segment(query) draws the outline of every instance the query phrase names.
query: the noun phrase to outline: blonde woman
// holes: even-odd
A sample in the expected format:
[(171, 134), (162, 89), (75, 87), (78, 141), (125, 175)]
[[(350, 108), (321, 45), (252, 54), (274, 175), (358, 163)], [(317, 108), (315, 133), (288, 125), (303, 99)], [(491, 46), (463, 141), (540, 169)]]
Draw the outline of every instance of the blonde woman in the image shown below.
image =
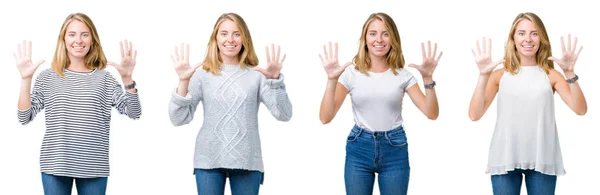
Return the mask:
[(364, 23), (357, 55), (353, 59), (354, 67), (347, 68), (351, 63), (340, 66), (338, 62), (338, 49), (336, 43), (333, 49), (330, 42), (328, 51), (324, 45), (324, 56), (320, 56), (324, 68), (328, 77), (326, 89), (320, 108), (320, 118), (323, 124), (329, 123), (334, 117), (348, 94), (351, 98), (355, 125), (347, 138), (345, 170), (345, 184), (347, 194), (372, 194), (376, 172), (381, 195), (407, 194), (410, 172), (407, 138), (404, 130), (402, 114), (402, 106), (404, 95), (408, 94), (414, 104), (427, 118), (434, 120), (438, 117), (439, 109), (432, 76), (442, 54), (437, 52), (437, 43), (432, 51), (430, 41), (426, 49), (422, 43), (423, 64), (419, 65), (409, 64), (419, 71), (425, 84), (425, 96), (421, 90), (415, 77), (405, 69), (405, 63), (399, 33), (395, 23), (391, 17), (384, 13), (373, 13)]
[(196, 139), (196, 144), (194, 158), (194, 170), (198, 194), (207, 195), (219, 195), (224, 194), (226, 179), (228, 176), (232, 195), (247, 195), (258, 194), (264, 173), (257, 117), (260, 103), (263, 103), (275, 118), (280, 121), (289, 121), (292, 116), (292, 106), (286, 92), (283, 74), (280, 73), (285, 56), (280, 59), (280, 48), (275, 52), (274, 45), (271, 45), (271, 51), (266, 47), (267, 63), (264, 69), (258, 67), (258, 59), (255, 52), (249, 30), (242, 17), (234, 13), (225, 13), (220, 16), (215, 24), (208, 44), (206, 57), (203, 62), (192, 67), (189, 63), (189, 45), (181, 44), (172, 55), (173, 64), (179, 80), (179, 85), (172, 93), (172, 98), (169, 104), (169, 116), (173, 125), (178, 126), (190, 123), (193, 119), (198, 105), (202, 103), (204, 120)]
[[(565, 174), (556, 125), (554, 102), (554, 93), (557, 92), (563, 100), (576, 114), (581, 115), (585, 114), (587, 110), (586, 100), (577, 81), (578, 77), (574, 72), (574, 66), (582, 48), (577, 49), (577, 37), (573, 43), (569, 34), (566, 45), (561, 36), (562, 58), (553, 57), (548, 34), (544, 25), (540, 18), (535, 13), (521, 13), (514, 20), (508, 36), (508, 40), (505, 49), (504, 59), (493, 62), (491, 56), (491, 39), (482, 38), (482, 42), (477, 41), (477, 50), (473, 49), (473, 54), (477, 65), (480, 71), (480, 76), (469, 107), (469, 116), (474, 121), (480, 120), (496, 96), (498, 96), (496, 125), (491, 142), (486, 173), (491, 175), (493, 194), (520, 194), (521, 185), (524, 176), (528, 194), (554, 194), (557, 176)], [(565, 76), (553, 68), (555, 63), (559, 65)], [(494, 70), (501, 63), (505, 64), (503, 68)]]
[[(135, 65), (136, 51), (132, 51), (132, 43), (127, 41), (121, 44), (121, 63), (115, 63), (107, 62), (102, 47), (98, 33), (92, 21), (87, 15), (80, 13), (69, 14), (61, 28), (54, 57), (50, 69), (43, 70), (37, 77), (32, 90), (31, 86), (33, 74), (44, 61), (33, 63), (31, 59), (32, 43), (24, 41), (18, 45), (18, 50), (14, 55), (18, 69), (22, 77), (20, 94), (18, 104), (18, 119), (24, 125), (33, 120), (38, 113), (45, 109), (46, 131), (41, 148), (40, 162), (42, 181), (45, 194), (70, 194), (74, 180), (79, 194), (105, 194), (109, 172), (109, 137), (111, 114), (111, 108), (115, 107), (119, 112), (133, 119), (138, 119), (141, 114), (140, 104), (132, 75)], [(122, 86), (108, 71), (104, 70), (107, 65), (112, 65), (117, 69), (125, 86), (125, 92)]]

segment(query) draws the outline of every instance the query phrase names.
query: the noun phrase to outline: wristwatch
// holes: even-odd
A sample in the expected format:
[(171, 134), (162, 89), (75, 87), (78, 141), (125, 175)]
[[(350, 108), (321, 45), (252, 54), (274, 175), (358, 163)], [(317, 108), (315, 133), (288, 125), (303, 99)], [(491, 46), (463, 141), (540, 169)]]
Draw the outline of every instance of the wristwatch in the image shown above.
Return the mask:
[(576, 82), (579, 78), (578, 75), (573, 76), (575, 77), (566, 80), (567, 82), (567, 83), (571, 84)]
[(136, 87), (136, 83), (134, 80), (131, 84), (127, 85), (124, 86), (125, 90), (127, 90), (132, 89)]
[(426, 89), (433, 89), (435, 87), (436, 83), (434, 80), (433, 82), (429, 84), (425, 84), (424, 87)]

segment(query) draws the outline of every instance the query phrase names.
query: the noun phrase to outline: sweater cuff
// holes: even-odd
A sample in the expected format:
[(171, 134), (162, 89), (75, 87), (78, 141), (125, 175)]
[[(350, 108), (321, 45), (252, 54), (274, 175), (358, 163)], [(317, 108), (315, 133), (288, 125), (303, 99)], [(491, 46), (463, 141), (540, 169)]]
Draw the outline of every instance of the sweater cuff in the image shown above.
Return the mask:
[(172, 93), (172, 102), (173, 102), (178, 105), (182, 106), (186, 106), (191, 104), (192, 102), (192, 97), (189, 92), (187, 93), (185, 97), (182, 96), (177, 93), (177, 88), (175, 88)]
[(266, 84), (272, 89), (276, 89), (280, 88), (285, 87), (284, 80), (284, 76), (281, 72), (278, 79), (266, 79)]

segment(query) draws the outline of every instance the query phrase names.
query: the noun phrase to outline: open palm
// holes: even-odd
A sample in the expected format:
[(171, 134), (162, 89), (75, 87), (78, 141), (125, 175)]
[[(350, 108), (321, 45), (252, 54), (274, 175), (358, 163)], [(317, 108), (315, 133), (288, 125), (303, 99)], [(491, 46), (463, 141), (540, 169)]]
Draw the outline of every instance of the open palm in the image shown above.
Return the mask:
[(31, 41), (26, 42), (26, 41), (21, 42), (23, 43), (18, 44), (17, 49), (17, 53), (13, 53), (13, 55), (16, 61), (16, 65), (21, 75), (22, 79), (29, 79), (33, 77), (33, 75), (37, 69), (44, 61), (45, 60), (41, 60), (35, 63), (33, 63), (31, 59), (32, 53), (32, 45)]
[(196, 64), (193, 68), (189, 64), (189, 44), (185, 44), (185, 49), (184, 47), (184, 43), (181, 43), (180, 47), (179, 48), (175, 47), (174, 53), (171, 57), (174, 67), (175, 70), (180, 80), (190, 80), (190, 79), (196, 70), (196, 69), (202, 65), (201, 63)]
[[(472, 51), (473, 55), (475, 59), (475, 61), (480, 71), (481, 76), (482, 75), (489, 75), (498, 65), (503, 63), (504, 61), (503, 59), (495, 62), (493, 62), (491, 57), (492, 49), (492, 44), (491, 39), (486, 39), (485, 36), (480, 44), (479, 39), (476, 43), (477, 49), (477, 53), (473, 48)], [(486, 43), (487, 40), (487, 45)]]
[(340, 76), (348, 66), (352, 64), (351, 62), (348, 62), (342, 66), (339, 65), (338, 58), (338, 45), (339, 44), (335, 43), (335, 47), (332, 51), (332, 44), (333, 43), (329, 42), (329, 50), (327, 50), (327, 46), (325, 45), (323, 46), (324, 54), (324, 58), (320, 53), (319, 56), (320, 58), (324, 69), (328, 77), (328, 79), (338, 79)]

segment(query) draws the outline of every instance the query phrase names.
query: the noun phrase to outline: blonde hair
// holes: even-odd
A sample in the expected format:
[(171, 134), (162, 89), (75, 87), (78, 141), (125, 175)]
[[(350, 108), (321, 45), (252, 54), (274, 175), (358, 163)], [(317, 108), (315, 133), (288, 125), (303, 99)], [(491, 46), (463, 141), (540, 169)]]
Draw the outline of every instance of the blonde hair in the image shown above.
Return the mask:
[(107, 60), (101, 46), (99, 37), (95, 26), (91, 19), (86, 15), (82, 13), (73, 13), (68, 16), (64, 21), (62, 26), (58, 37), (57, 44), (55, 52), (51, 66), (54, 72), (56, 72), (60, 77), (64, 77), (64, 70), (69, 67), (67, 66), (71, 63), (68, 54), (67, 48), (65, 42), (65, 38), (68, 25), (73, 21), (79, 21), (83, 23), (90, 29), (92, 37), (92, 41), (90, 49), (84, 58), (84, 62), (87, 69), (99, 69), (101, 70), (105, 68), (107, 64)]
[(370, 15), (365, 23), (364, 23), (360, 40), (358, 52), (353, 59), (353, 63), (355, 64), (355, 68), (360, 72), (366, 75), (368, 75), (367, 71), (370, 69), (371, 64), (371, 60), (368, 54), (368, 47), (366, 42), (366, 38), (368, 31), (368, 26), (375, 20), (379, 20), (383, 22), (388, 33), (390, 38), (390, 50), (386, 56), (386, 60), (392, 71), (394, 75), (398, 75), (396, 69), (403, 68), (405, 64), (405, 60), (403, 54), (401, 46), (401, 42), (396, 24), (390, 16), (382, 12), (378, 12)]
[(218, 33), (219, 27), (224, 20), (230, 20), (234, 22), (237, 26), (239, 28), (242, 39), (242, 47), (240, 51), (239, 58), (239, 62), (240, 66), (244, 69), (248, 66), (252, 67), (258, 65), (258, 58), (255, 52), (249, 30), (245, 22), (242, 17), (235, 13), (223, 13), (218, 19), (214, 26), (207, 48), (206, 56), (204, 60), (202, 65), (203, 69), (212, 73), (213, 74), (218, 75), (221, 70), (222, 60), (219, 54), (219, 50), (217, 41), (216, 37)]
[(514, 36), (518, 23), (524, 20), (528, 20), (532, 22), (535, 28), (540, 39), (540, 44), (538, 50), (536, 54), (536, 63), (548, 74), (550, 69), (554, 69), (554, 65), (552, 61), (547, 59), (552, 55), (551, 47), (546, 29), (542, 21), (536, 14), (529, 12), (521, 13), (514, 19), (510, 32), (508, 36), (508, 40), (505, 47), (505, 55), (504, 68), (513, 75), (518, 73), (521, 59), (517, 52), (516, 48), (516, 44), (514, 41)]

